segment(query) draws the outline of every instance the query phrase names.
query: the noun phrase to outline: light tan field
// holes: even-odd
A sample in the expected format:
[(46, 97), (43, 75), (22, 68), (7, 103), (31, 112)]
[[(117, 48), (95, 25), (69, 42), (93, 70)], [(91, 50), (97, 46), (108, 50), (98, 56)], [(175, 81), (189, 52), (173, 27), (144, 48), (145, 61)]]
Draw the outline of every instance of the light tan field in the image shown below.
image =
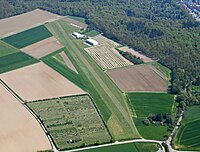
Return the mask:
[(167, 78), (165, 77), (151, 65), (143, 64), (145, 65), (140, 65), (124, 68), (116, 69), (107, 71), (107, 73), (109, 76), (123, 92), (166, 92), (168, 87)]
[(105, 45), (101, 44), (102, 45), (93, 46), (85, 49), (92, 58), (96, 61), (98, 65), (104, 69), (110, 69), (122, 67), (132, 65), (132, 63), (127, 60), (121, 56), (121, 55), (117, 53), (115, 49), (110, 47), (109, 45)]
[(74, 95), (85, 94), (85, 92), (81, 89), (68, 80), (58, 73), (43, 63), (39, 63), (35, 64), (19, 69), (6, 73), (0, 75), (0, 78), (18, 95), (24, 100), (28, 102), (29, 101), (48, 99), (61, 97), (66, 96), (70, 96)]
[(64, 17), (61, 19), (67, 22), (73, 26), (74, 26), (80, 29), (86, 29), (87, 28), (87, 24), (85, 24), (76, 20), (72, 19), (68, 17)]
[(0, 20), (0, 38), (14, 34), (18, 32), (20, 32), (26, 29), (31, 28), (38, 25), (43, 24), (48, 21), (52, 21), (57, 19), (61, 17), (60, 16), (49, 12), (38, 9), (37, 9), (30, 12), (15, 16), (3, 19)]
[(40, 58), (45, 56), (53, 52), (62, 48), (63, 46), (59, 43), (55, 37), (52, 37), (48, 38), (33, 44), (21, 49), (24, 52), (34, 57), (39, 59)]
[(72, 70), (77, 73), (78, 73), (78, 72), (68, 57), (65, 53), (66, 52), (62, 52), (60, 53), (59, 53), (63, 59), (66, 65)]
[(99, 34), (99, 35), (96, 36), (91, 39), (93, 39), (97, 41), (97, 43), (98, 41), (101, 46), (101, 44), (109, 46), (111, 48), (115, 48), (119, 46), (120, 46), (120, 44), (116, 42), (112, 41), (114, 40), (109, 39), (104, 36)]
[(41, 150), (47, 150), (52, 149), (52, 148), (48, 139), (38, 122), (36, 120), (10, 93), (0, 84), (0, 120), (0, 151), (3, 152), (33, 152)]
[(120, 50), (126, 52), (128, 52), (137, 57), (140, 57), (145, 63), (149, 62), (153, 62), (155, 60), (150, 59), (152, 58), (147, 57), (132, 49), (126, 46), (124, 47), (117, 48)]

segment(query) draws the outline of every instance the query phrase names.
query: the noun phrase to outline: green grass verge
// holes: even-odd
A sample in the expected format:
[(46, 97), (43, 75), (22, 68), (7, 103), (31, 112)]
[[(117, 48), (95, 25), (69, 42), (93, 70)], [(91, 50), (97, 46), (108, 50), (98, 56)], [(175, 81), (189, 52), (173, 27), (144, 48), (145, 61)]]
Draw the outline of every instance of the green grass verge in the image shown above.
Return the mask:
[(83, 150), (79, 152), (156, 152), (158, 149), (158, 145), (154, 143), (126, 143), (128, 144), (123, 144), (110, 146), (106, 147), (96, 148), (87, 150)]
[[(41, 101), (29, 102), (28, 105), (40, 118), (44, 124), (47, 130), (50, 134), (58, 149), (60, 150), (77, 148), (82, 146), (86, 146), (93, 145), (97, 143), (107, 143), (111, 141), (111, 138), (109, 134), (93, 104), (89, 96), (87, 95), (81, 95), (83, 96), (66, 97), (58, 99), (53, 99)], [(69, 141), (72, 140), (72, 142)]]
[(10, 54), (17, 52), (19, 52), (19, 50), (11, 46), (0, 40), (0, 57)]
[(0, 57), (0, 73), (2, 73), (17, 69), (18, 68), (20, 68), (28, 65), (33, 64), (38, 62), (39, 61), (34, 58), (22, 52), (15, 52), (17, 53), (13, 53), (2, 57)]
[(2, 39), (2, 41), (3, 41), (17, 48), (19, 48), (19, 49), (27, 46), (42, 40), (52, 36), (52, 35), (44, 25), (40, 25), (42, 26), (35, 27), (25, 31), (18, 33)]
[[(47, 24), (48, 28), (52, 33), (63, 45), (67, 47), (67, 51), (65, 51), (67, 55), (70, 59), (80, 74), (84, 81), (87, 87), (87, 90), (90, 94), (94, 100), (104, 119), (107, 124), (110, 131), (114, 138), (117, 139), (138, 138), (139, 136), (129, 113), (128, 107), (125, 96), (121, 92), (117, 87), (101, 69), (87, 53), (83, 48), (86, 47), (81, 40), (74, 39), (71, 35), (74, 31), (77, 31), (77, 29), (63, 21), (58, 21)], [(112, 120), (109, 119), (112, 114)]]
[(143, 118), (147, 117), (149, 114), (153, 114), (164, 113), (171, 114), (173, 105), (174, 103), (174, 96), (169, 94), (163, 93), (130, 93), (129, 92), (128, 97), (132, 108), (133, 106), (137, 115), (137, 118), (134, 118), (134, 121), (139, 132), (142, 136), (143, 137), (149, 139), (158, 139), (156, 140), (162, 139), (164, 135), (165, 135), (168, 128), (167, 126), (153, 125), (151, 125), (147, 126), (142, 123)]
[(68, 15), (69, 18), (76, 20), (80, 22), (85, 23), (85, 18), (76, 16), (72, 16)]
[(96, 36), (100, 34), (99, 32), (95, 30), (92, 30), (83, 34), (90, 37), (92, 37)]
[(168, 78), (168, 81), (172, 80), (171, 79), (171, 75), (172, 71), (168, 68), (164, 66), (157, 62), (151, 62), (147, 64), (151, 64), (152, 65), (164, 75)]
[(174, 139), (175, 148), (181, 150), (186, 150), (193, 151), (191, 150), (200, 151), (200, 126), (199, 128), (200, 124), (200, 106), (193, 106), (188, 108), (188, 111), (186, 111), (185, 115), (180, 128), (179, 129)]

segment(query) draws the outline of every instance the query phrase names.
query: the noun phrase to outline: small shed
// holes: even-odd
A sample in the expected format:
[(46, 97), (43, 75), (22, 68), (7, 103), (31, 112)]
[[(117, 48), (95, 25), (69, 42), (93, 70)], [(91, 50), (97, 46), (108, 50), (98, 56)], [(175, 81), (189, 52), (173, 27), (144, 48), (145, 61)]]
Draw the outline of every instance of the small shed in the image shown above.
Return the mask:
[(85, 37), (85, 36), (79, 33), (75, 32), (73, 32), (72, 35), (74, 38), (80, 39)]
[(94, 46), (100, 44), (98, 42), (92, 39), (87, 39), (85, 42), (86, 44), (90, 46)]

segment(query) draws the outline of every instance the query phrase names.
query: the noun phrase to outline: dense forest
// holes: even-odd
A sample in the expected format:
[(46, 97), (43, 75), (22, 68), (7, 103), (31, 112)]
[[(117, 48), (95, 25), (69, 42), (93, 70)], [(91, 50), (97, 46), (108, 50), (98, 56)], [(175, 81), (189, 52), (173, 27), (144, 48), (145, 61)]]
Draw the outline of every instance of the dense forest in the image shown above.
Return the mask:
[(195, 21), (189, 14), (186, 9), (182, 8), (177, 2), (177, 0), (0, 0), (0, 18), (4, 18), (9, 16), (18, 14), (29, 11), (36, 8), (41, 8), (62, 15), (73, 15), (85, 17), (88, 24), (91, 29), (96, 29), (102, 32), (107, 36), (117, 41), (130, 46), (134, 48), (135, 50), (140, 51), (153, 58), (158, 60), (161, 63), (173, 70), (171, 92), (174, 93), (179, 93), (183, 90), (187, 91), (190, 86), (200, 86), (200, 23)]

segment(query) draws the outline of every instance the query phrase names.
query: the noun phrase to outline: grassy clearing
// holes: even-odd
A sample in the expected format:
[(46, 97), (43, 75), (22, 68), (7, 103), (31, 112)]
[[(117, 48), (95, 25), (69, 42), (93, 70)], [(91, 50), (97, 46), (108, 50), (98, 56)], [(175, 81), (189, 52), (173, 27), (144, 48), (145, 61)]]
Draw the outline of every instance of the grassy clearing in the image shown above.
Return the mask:
[(169, 82), (171, 79), (171, 73), (172, 71), (168, 68), (164, 66), (157, 62), (151, 62), (147, 64), (151, 64), (152, 65), (164, 75), (168, 78)]
[(199, 119), (200, 111), (200, 106), (194, 106), (189, 108), (185, 115), (180, 128), (174, 139), (175, 148), (181, 150), (188, 150), (192, 151), (193, 150), (200, 151), (200, 126), (200, 117)]
[[(54, 141), (57, 147), (61, 150), (67, 149), (71, 149), (76, 147), (93, 145), (97, 143), (105, 143), (110, 142), (111, 138), (104, 125), (93, 104), (88, 95), (83, 96), (69, 97), (58, 99), (54, 99), (42, 101), (32, 102), (28, 103), (28, 105), (40, 118), (44, 123), (47, 129)], [(70, 142), (71, 139), (71, 144)]]
[(128, 144), (115, 145), (106, 147), (98, 148), (87, 150), (79, 151), (82, 152), (156, 152), (158, 149), (158, 145), (154, 143), (126, 143)]
[[(77, 29), (63, 21), (57, 21), (47, 24), (48, 28), (52, 33), (63, 45), (67, 47), (66, 53), (80, 74), (84, 81), (87, 87), (87, 90), (90, 94), (94, 100), (110, 131), (114, 138), (117, 139), (138, 138), (139, 136), (137, 131), (131, 118), (125, 98), (118, 88), (116, 86), (100, 68), (88, 54), (84, 50), (85, 46), (81, 40), (73, 39), (71, 35), (74, 31), (77, 31)], [(110, 119), (111, 117), (112, 115), (112, 119)], [(115, 128), (119, 128), (116, 130)]]
[(15, 47), (20, 49), (27, 46), (40, 41), (47, 38), (52, 36), (52, 35), (47, 29), (44, 25), (42, 25), (37, 27), (18, 33), (2, 39), (2, 41), (3, 41)]
[(85, 23), (85, 18), (76, 16), (72, 16), (68, 15), (69, 18), (76, 20), (80, 22)]
[(0, 57), (14, 53), (19, 51), (19, 50), (7, 44), (0, 40)]
[(167, 126), (159, 126), (151, 125), (147, 126), (142, 123), (143, 118), (147, 117), (150, 114), (164, 113), (171, 114), (172, 108), (174, 102), (174, 98), (173, 95), (168, 94), (164, 93), (129, 93), (128, 96), (129, 100), (130, 98), (130, 103), (133, 108), (134, 106), (135, 111), (137, 115), (137, 118), (134, 118), (134, 120), (139, 132), (142, 136), (143, 137), (149, 139), (162, 139), (164, 135), (165, 135), (168, 128)]
[(39, 61), (34, 58), (22, 52), (15, 52), (17, 53), (13, 53), (2, 57), (0, 57), (0, 73), (2, 73), (17, 69), (18, 68), (20, 68), (28, 65), (33, 64), (38, 62)]
[(64, 62), (59, 54), (55, 54), (52, 56), (47, 57), (49, 58), (45, 57), (43, 60), (43, 62), (59, 73), (61, 74), (66, 78), (84, 90), (86, 89), (83, 79), (80, 77), (81, 76), (69, 68), (67, 66)]
[(92, 30), (83, 34), (90, 37), (92, 37), (96, 36), (100, 34), (99, 32), (95, 30)]

